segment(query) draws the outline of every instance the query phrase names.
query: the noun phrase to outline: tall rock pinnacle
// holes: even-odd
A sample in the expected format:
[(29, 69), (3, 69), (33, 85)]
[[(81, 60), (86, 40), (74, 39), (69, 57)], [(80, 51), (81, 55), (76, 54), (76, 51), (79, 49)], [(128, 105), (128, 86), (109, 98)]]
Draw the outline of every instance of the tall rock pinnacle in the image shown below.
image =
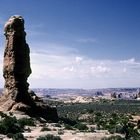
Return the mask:
[(12, 16), (6, 23), (4, 29), (4, 34), (6, 38), (6, 45), (4, 55), (3, 74), (5, 80), (4, 93), (5, 96), (17, 102), (30, 103), (30, 97), (28, 93), (28, 88), (29, 84), (27, 83), (27, 79), (31, 73), (30, 62), (29, 51), (29, 47), (25, 39), (26, 33), (24, 30), (24, 20), (21, 16), (15, 15), (17, 16)]
[(24, 19), (20, 16), (12, 16), (6, 23), (4, 29), (4, 34), (6, 38), (6, 45), (4, 53), (3, 75), (3, 76), (5, 80), (4, 90), (2, 95), (0, 98), (0, 111), (13, 112), (19, 112), (18, 111), (26, 114), (30, 116), (41, 117), (45, 119), (50, 120), (57, 121), (58, 117), (56, 108), (51, 107), (46, 104), (43, 100), (36, 96), (34, 92), (28, 92), (28, 89), (29, 85), (27, 82), (27, 80), (31, 72), (30, 64), (29, 47), (25, 40), (26, 34), (24, 30)]

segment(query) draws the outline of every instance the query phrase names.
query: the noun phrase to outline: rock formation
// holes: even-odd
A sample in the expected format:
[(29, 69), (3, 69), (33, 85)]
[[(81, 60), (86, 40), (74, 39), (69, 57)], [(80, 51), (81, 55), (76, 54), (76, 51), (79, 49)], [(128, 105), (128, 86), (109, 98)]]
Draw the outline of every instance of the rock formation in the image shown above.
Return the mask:
[(38, 115), (43, 115), (44, 118), (50, 118), (47, 116), (50, 116), (55, 115), (57, 118), (57, 113), (55, 108), (50, 108), (52, 107), (47, 106), (42, 102), (41, 101), (38, 105), (33, 99), (31, 95), (29, 94), (28, 90), (29, 84), (27, 83), (27, 79), (31, 73), (30, 62), (29, 52), (30, 53), (29, 47), (26, 41), (25, 36), (26, 38), (26, 33), (24, 30), (24, 19), (20, 16), (12, 16), (7, 22), (5, 25), (4, 30), (4, 34), (6, 38), (6, 45), (4, 54), (3, 75), (5, 82), (3, 94), (0, 100), (0, 110), (3, 111), (12, 111), (19, 110), (28, 113), (31, 115), (34, 114), (36, 116), (38, 111)]
[(29, 52), (29, 48), (27, 43), (26, 42), (25, 38), (26, 34), (24, 30), (24, 19), (20, 16), (12, 16), (5, 25), (4, 32), (6, 39), (6, 46), (4, 54), (4, 60), (3, 71), (3, 75), (5, 79), (4, 94), (6, 96), (9, 98), (11, 98), (15, 101), (19, 102), (21, 101), (27, 104), (31, 102), (31, 99), (28, 93), (28, 88), (29, 84), (27, 83), (27, 79), (31, 73), (30, 63)]

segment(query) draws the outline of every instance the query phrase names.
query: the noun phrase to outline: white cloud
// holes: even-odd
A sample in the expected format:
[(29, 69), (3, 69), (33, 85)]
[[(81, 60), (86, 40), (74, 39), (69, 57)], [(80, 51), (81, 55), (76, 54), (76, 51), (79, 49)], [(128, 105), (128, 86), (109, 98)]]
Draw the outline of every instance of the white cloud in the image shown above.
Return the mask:
[(91, 71), (94, 73), (98, 73), (96, 72), (101, 73), (107, 73), (111, 71), (111, 69), (109, 67), (101, 66), (100, 65), (96, 67), (91, 67)]
[(73, 72), (74, 71), (74, 67), (72, 66), (68, 67), (64, 67), (63, 70), (65, 72)]
[(75, 59), (76, 63), (81, 63), (83, 59), (82, 57), (76, 56)]
[[(137, 69), (134, 69), (134, 67), (132, 67), (132, 63), (135, 63), (134, 59), (130, 61), (123, 60), (119, 61), (111, 60), (94, 60), (90, 58), (71, 53), (68, 56), (68, 52), (72, 50), (66, 50), (66, 52), (60, 53), (45, 52), (41, 53), (39, 52), (31, 53), (32, 66), (33, 72), (32, 76), (30, 78), (31, 83), (35, 86), (35, 80), (39, 83), (38, 87), (43, 85), (49, 87), (63, 87), (84, 88), (95, 88), (106, 87), (110, 87), (137, 86), (139, 82), (140, 78), (139, 80), (140, 75), (139, 73), (140, 69), (140, 65), (137, 66)], [(124, 66), (125, 63), (125, 68)]]
[(132, 59), (122, 60), (121, 59), (120, 63), (129, 64), (139, 64), (137, 63), (136, 63), (135, 58), (130, 58)]
[[(37, 44), (29, 43), (31, 47), (31, 66), (33, 72), (29, 78), (29, 82), (32, 88), (33, 87), (56, 87), (61, 88), (65, 87), (70, 88), (90, 88), (113, 87), (124, 87), (124, 86), (128, 87), (139, 86), (140, 76), (140, 62), (135, 60), (135, 58), (133, 58), (125, 60), (94, 60), (91, 58), (84, 56), (80, 55), (76, 49), (74, 48), (67, 47), (60, 44), (51, 43), (45, 44), (47, 43), (39, 43)], [(0, 83), (3, 83), (2, 72), (2, 65), (0, 67)], [(2, 63), (3, 54), (0, 54), (0, 57), (1, 65)], [(40, 50), (40, 46), (45, 49)], [(1, 86), (3, 87), (3, 85), (0, 85)], [(32, 48), (33, 45), (34, 48)]]
[(126, 73), (127, 71), (127, 69), (125, 68), (123, 68), (123, 72)]
[(73, 48), (74, 47), (69, 47), (65, 45), (53, 43), (48, 43), (44, 42), (40, 43), (35, 43), (29, 42), (30, 45), (29, 45), (32, 51), (33, 52), (38, 54), (38, 53), (42, 54), (57, 55), (62, 56), (60, 55), (64, 56), (62, 55), (76, 54), (78, 53), (77, 49)]

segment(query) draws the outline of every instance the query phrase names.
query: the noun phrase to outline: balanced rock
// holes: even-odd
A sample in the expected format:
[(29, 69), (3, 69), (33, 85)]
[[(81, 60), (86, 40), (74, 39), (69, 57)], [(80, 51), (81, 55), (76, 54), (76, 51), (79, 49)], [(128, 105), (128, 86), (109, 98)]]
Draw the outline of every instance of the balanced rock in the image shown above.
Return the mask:
[(3, 93), (0, 99), (0, 111), (10, 111), (14, 112), (15, 111), (19, 111), (24, 112), (30, 115), (38, 116), (48, 119), (53, 119), (53, 115), (54, 116), (56, 120), (58, 118), (56, 109), (48, 106), (41, 100), (39, 101), (41, 102), (36, 102), (36, 100), (32, 97), (36, 97), (35, 99), (39, 99), (37, 97), (34, 93), (34, 96), (30, 93), (28, 91), (29, 85), (27, 81), (28, 78), (31, 73), (30, 60), (30, 55), (29, 57), (30, 50), (25, 38), (26, 37), (26, 33), (24, 30), (24, 20), (21, 16), (15, 15), (17, 16), (12, 16), (6, 23), (4, 29), (4, 34), (6, 38), (6, 45), (4, 53), (3, 74), (4, 80), (5, 78), (5, 83)]

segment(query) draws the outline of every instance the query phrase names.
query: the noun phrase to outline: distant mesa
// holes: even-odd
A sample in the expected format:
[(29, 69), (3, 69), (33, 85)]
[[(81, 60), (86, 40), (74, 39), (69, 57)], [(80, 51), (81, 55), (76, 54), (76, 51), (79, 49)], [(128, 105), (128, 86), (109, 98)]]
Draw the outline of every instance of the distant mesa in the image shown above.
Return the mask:
[(26, 38), (26, 33), (24, 30), (24, 20), (22, 16), (16, 15), (11, 17), (10, 18), (6, 23), (4, 27), (4, 34), (6, 38), (6, 42), (4, 54), (3, 69), (3, 76), (5, 80), (5, 83), (3, 93), (0, 99), (0, 111), (18, 112), (22, 112), (27, 114), (30, 115), (36, 115), (42, 117), (46, 119), (50, 119), (57, 120), (58, 118), (56, 108), (52, 108), (48, 106), (38, 97), (33, 93), (35, 92), (28, 92), (29, 90), (29, 85), (27, 81), (27, 80), (31, 73), (30, 60), (30, 50), (25, 38)]

